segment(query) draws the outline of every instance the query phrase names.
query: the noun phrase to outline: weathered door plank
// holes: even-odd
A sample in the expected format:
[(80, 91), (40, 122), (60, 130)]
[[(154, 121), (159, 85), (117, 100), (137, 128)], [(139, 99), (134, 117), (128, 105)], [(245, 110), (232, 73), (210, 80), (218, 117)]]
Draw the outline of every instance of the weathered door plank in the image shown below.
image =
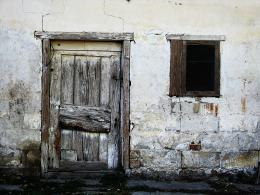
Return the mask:
[(118, 166), (118, 162), (119, 136), (120, 136), (119, 131), (120, 125), (119, 127), (120, 121), (120, 106), (119, 108), (120, 98), (120, 56), (112, 56), (111, 59), (111, 68), (110, 89), (110, 96), (111, 116), (111, 128), (114, 130), (109, 134), (108, 139), (108, 168), (115, 168)]
[(100, 104), (103, 106), (110, 107), (110, 92), (109, 94), (110, 88), (111, 71), (110, 73), (111, 66), (110, 64), (111, 62), (110, 57), (102, 57), (101, 60), (101, 75), (100, 98)]
[(88, 81), (89, 85), (88, 92), (89, 95), (88, 100), (88, 105), (91, 106), (99, 106), (100, 104), (100, 89), (101, 77), (101, 67), (100, 58), (98, 57), (87, 57), (88, 69), (89, 70), (88, 75)]
[(48, 157), (49, 157), (48, 152), (48, 148), (49, 142), (48, 144), (49, 136), (49, 129), (50, 121), (49, 123), (50, 111), (50, 90), (49, 86), (50, 80), (50, 66), (49, 68), (50, 61), (50, 57), (51, 53), (50, 48), (51, 48), (50, 41), (47, 39), (43, 39), (42, 42), (42, 52), (43, 50), (42, 59), (42, 113), (41, 140), (41, 169), (42, 173), (43, 173), (47, 172), (48, 166)]
[(70, 149), (62, 149), (61, 152), (61, 159), (63, 160), (76, 162), (77, 160), (77, 151)]
[[(74, 88), (74, 105), (87, 105), (88, 99), (89, 84), (88, 81), (88, 68), (87, 60), (86, 56), (75, 56), (75, 78), (74, 83), (75, 81)], [(85, 136), (85, 132), (77, 131), (73, 131), (73, 149), (75, 149), (77, 153), (77, 159), (78, 161), (82, 161), (84, 160), (83, 153), (84, 155), (83, 148), (83, 141)], [(82, 124), (82, 127), (88, 126), (86, 124)]]
[[(102, 57), (101, 60), (101, 77), (100, 102), (101, 106), (107, 107), (110, 108), (110, 89), (111, 71), (111, 61), (110, 57)], [(107, 163), (108, 155), (108, 134), (100, 133), (100, 137), (99, 156), (99, 160)]]
[(72, 149), (76, 151), (77, 155), (77, 161), (82, 161), (83, 159), (83, 140), (84, 132), (77, 131), (73, 131), (72, 145)]
[(74, 94), (74, 104), (77, 105), (87, 105), (88, 99), (89, 84), (88, 79), (88, 69), (89, 67), (87, 63), (87, 59), (86, 56), (75, 56), (75, 75)]
[(84, 151), (83, 157), (85, 161), (99, 161), (99, 133), (90, 133), (86, 132), (84, 137), (83, 138), (83, 148), (84, 146), (83, 153)]
[(99, 148), (99, 161), (103, 162), (107, 164), (108, 154), (108, 135), (103, 133), (100, 133)]
[(53, 56), (53, 58), (51, 66), (51, 74), (50, 95), (50, 125), (49, 132), (50, 136), (49, 141), (49, 160), (50, 158), (49, 166), (52, 167), (58, 167), (59, 165), (60, 150), (59, 141), (60, 134), (58, 126), (59, 107), (60, 103), (60, 92), (61, 72), (61, 62), (60, 64), (61, 58), (61, 56), (62, 55), (58, 54)]
[(73, 148), (72, 147), (73, 133), (72, 135), (73, 131), (72, 130), (62, 129), (61, 132), (61, 149), (69, 150)]
[(74, 85), (74, 56), (64, 55), (62, 55), (62, 60), (61, 79), (61, 104), (72, 104), (74, 103), (73, 99)]

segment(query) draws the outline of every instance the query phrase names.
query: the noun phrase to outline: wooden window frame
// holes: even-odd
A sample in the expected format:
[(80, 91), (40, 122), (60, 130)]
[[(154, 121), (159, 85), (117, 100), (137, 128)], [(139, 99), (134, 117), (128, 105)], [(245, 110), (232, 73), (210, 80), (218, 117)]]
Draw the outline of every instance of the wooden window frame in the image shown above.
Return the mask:
[[(170, 72), (170, 79), (169, 96), (171, 97), (175, 96), (180, 97), (220, 97), (220, 41), (226, 40), (224, 36), (206, 36), (204, 37), (200, 35), (199, 36), (183, 35), (166, 35), (167, 39), (170, 41), (171, 49)], [(186, 91), (186, 69), (187, 65), (186, 60), (187, 44), (211, 45), (215, 45), (215, 71), (214, 90), (210, 91)]]
[(42, 112), (41, 117), (41, 169), (42, 175), (48, 171), (48, 144), (49, 136), (50, 114), (50, 66), (49, 66), (51, 58), (51, 40), (73, 40), (96, 41), (117, 41), (122, 43), (122, 52), (120, 72), (121, 78), (120, 91), (120, 111), (121, 115), (120, 122), (120, 132), (121, 136), (120, 143), (121, 147), (119, 153), (119, 165), (125, 170), (129, 169), (129, 161), (130, 143), (129, 139), (130, 125), (130, 55), (131, 43), (134, 39), (134, 33), (112, 33), (90, 32), (57, 32), (35, 31), (34, 34), (35, 38), (42, 39), (42, 80), (41, 78), (42, 86), (42, 93), (41, 102), (42, 100), (41, 108)]

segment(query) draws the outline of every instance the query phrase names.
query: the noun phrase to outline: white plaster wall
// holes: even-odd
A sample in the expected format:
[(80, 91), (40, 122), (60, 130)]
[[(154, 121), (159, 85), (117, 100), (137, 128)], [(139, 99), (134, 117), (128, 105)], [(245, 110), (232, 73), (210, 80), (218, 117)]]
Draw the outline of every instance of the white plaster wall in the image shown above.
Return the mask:
[[(260, 126), (259, 118), (260, 108), (260, 64), (260, 13), (259, 15), (260, 1), (256, 0), (247, 1), (239, 0), (220, 1), (216, 0), (175, 0), (129, 0), (76, 0), (72, 1), (64, 0), (0, 0), (0, 107), (0, 141), (2, 150), (9, 147), (12, 140), (10, 136), (5, 136), (7, 131), (16, 136), (27, 139), (40, 140), (39, 130), (40, 126), (41, 60), (41, 47), (40, 40), (36, 40), (33, 35), (34, 30), (59, 31), (135, 32), (135, 42), (132, 42), (131, 59), (131, 149), (140, 151), (144, 156), (148, 153), (156, 159), (156, 152), (164, 150), (176, 152), (188, 150), (189, 144), (193, 141), (201, 141), (203, 151), (228, 153), (260, 148)], [(169, 79), (170, 49), (165, 37), (166, 33), (200, 35), (225, 35), (226, 39), (221, 45), (221, 98), (168, 98)], [(21, 108), (9, 108), (11, 103), (20, 98), (26, 99)], [(17, 86), (20, 90), (12, 100), (9, 90)], [(20, 118), (14, 114), (17, 110), (22, 109), (25, 114)], [(199, 104), (201, 110), (197, 113), (193, 112), (194, 104)], [(21, 130), (28, 130), (27, 134), (23, 134)], [(152, 163), (143, 165), (153, 167)], [(210, 103), (214, 109), (210, 109)], [(15, 152), (15, 146), (11, 147)], [(169, 159), (169, 155), (164, 158)]]

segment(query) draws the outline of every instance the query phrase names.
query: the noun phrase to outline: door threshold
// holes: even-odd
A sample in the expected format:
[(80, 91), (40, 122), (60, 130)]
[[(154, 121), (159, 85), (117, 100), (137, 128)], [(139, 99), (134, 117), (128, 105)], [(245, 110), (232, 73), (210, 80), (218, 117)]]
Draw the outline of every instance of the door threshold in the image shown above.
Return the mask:
[(61, 160), (60, 163), (60, 167), (57, 169), (64, 171), (101, 171), (108, 170), (108, 168), (107, 163), (102, 162), (98, 161), (93, 161), (89, 162), (83, 161), (65, 161)]
[(47, 179), (59, 179), (72, 180), (91, 179), (100, 179), (106, 175), (115, 174), (116, 174), (120, 171), (116, 170), (108, 170), (90, 171), (84, 170), (72, 171), (56, 169), (49, 169), (48, 172), (44, 173), (42, 176)]

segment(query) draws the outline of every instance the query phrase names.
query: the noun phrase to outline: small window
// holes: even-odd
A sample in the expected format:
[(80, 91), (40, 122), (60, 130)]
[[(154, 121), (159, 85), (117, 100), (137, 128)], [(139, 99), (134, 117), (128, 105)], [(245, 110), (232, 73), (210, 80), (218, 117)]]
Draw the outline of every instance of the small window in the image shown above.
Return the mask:
[(219, 41), (197, 41), (171, 40), (171, 57), (170, 80), (170, 96), (184, 96), (207, 97), (219, 97), (220, 93), (219, 91), (220, 81), (220, 52)]

